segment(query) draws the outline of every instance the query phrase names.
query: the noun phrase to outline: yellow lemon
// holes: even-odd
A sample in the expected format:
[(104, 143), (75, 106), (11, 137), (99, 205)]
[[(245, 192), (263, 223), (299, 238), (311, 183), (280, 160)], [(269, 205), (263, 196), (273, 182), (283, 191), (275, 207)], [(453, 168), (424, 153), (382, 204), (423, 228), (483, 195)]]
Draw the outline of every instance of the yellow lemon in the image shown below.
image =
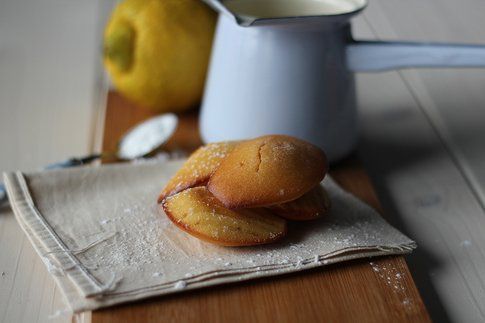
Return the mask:
[(126, 0), (117, 5), (106, 27), (104, 37), (104, 63), (117, 89), (128, 98), (139, 104), (161, 112), (172, 111), (182, 111), (198, 103), (202, 95), (213, 37), (216, 15), (212, 10), (199, 0)]

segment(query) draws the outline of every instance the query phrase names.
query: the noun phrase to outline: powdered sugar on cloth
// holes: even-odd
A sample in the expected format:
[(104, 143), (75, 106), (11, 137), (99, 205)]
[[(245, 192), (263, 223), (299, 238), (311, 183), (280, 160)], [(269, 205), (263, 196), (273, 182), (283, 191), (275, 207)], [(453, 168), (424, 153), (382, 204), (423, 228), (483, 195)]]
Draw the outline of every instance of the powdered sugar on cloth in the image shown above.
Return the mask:
[(372, 256), (410, 252), (415, 246), (414, 242), (388, 224), (371, 208), (344, 191), (328, 176), (322, 183), (328, 192), (332, 202), (332, 210), (328, 216), (312, 222), (290, 223), (289, 235), (280, 242), (264, 246), (236, 248), (219, 247), (197, 239), (176, 228), (159, 208), (156, 202), (159, 192), (168, 180), (182, 164), (181, 160), (145, 164), (90, 167), (25, 174), (19, 173), (5, 173), (5, 181), (16, 217), (66, 297), (68, 303), (74, 312), (99, 308), (152, 296), (179, 292), (208, 286), (297, 271), (352, 259)]

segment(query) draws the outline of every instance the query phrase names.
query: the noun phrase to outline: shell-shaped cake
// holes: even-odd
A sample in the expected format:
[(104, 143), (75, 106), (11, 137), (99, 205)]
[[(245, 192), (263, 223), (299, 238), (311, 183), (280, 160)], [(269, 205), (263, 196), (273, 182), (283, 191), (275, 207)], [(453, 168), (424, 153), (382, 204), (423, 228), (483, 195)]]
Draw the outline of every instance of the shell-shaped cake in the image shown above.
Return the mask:
[(219, 166), (221, 162), (229, 152), (231, 152), (238, 142), (234, 141), (228, 141), (208, 144), (197, 149), (170, 180), (164, 188), (159, 196), (158, 201), (159, 203), (169, 196), (173, 195), (186, 189), (197, 186), (205, 185), (211, 176)]
[(280, 239), (285, 236), (287, 229), (286, 220), (272, 214), (269, 210), (261, 208), (231, 210), (227, 208), (219, 201), (204, 187), (195, 187), (183, 191), (167, 198), (162, 205), (165, 212), (172, 222), (180, 228), (190, 234), (200, 239), (224, 246), (247, 246), (263, 244), (273, 242)]
[(215, 172), (211, 176), (207, 186), (210, 192), (228, 208), (259, 207), (274, 205), (283, 203), (297, 199), (314, 187), (323, 179), (327, 170), (327, 159), (322, 150), (311, 144), (293, 137), (282, 135), (269, 135), (246, 141), (239, 144), (224, 158)]
[(273, 211), (277, 215), (289, 220), (300, 221), (314, 220), (327, 214), (330, 208), (330, 200), (327, 192), (321, 185), (317, 185), (316, 187), (295, 200), (280, 204), (269, 206), (268, 208)]

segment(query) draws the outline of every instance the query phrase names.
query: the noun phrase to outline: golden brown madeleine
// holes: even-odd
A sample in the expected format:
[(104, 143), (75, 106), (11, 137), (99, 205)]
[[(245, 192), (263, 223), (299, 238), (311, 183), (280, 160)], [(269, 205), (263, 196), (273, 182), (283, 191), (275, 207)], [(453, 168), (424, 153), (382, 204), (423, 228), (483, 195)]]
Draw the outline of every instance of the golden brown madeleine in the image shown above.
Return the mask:
[(220, 245), (229, 246), (249, 246), (270, 243), (280, 239), (285, 236), (287, 228), (285, 220), (273, 214), (267, 209), (260, 208), (250, 209), (231, 210), (227, 208), (219, 201), (204, 187), (195, 187), (183, 191), (167, 198), (163, 203), (163, 209), (167, 215), (179, 228), (196, 237), (206, 241)]
[(299, 198), (295, 200), (281, 204), (279, 204), (268, 207), (271, 210), (276, 214), (284, 218), (291, 220), (302, 221), (311, 220), (322, 217), (324, 215), (330, 210), (330, 199), (325, 189), (320, 185), (317, 186)]
[(158, 199), (159, 203), (167, 197), (177, 193), (188, 188), (198, 186), (205, 185), (208, 181), (210, 177), (218, 167), (222, 161), (226, 156), (238, 143), (236, 140), (227, 142), (211, 143), (201, 147), (194, 152), (177, 172), (169, 181), (161, 193)]
[(295, 200), (317, 185), (324, 177), (327, 170), (327, 159), (322, 150), (311, 144), (293, 137), (281, 135), (270, 135), (243, 142), (236, 146), (221, 163), (209, 180), (208, 188), (227, 208), (256, 207), (268, 206)]

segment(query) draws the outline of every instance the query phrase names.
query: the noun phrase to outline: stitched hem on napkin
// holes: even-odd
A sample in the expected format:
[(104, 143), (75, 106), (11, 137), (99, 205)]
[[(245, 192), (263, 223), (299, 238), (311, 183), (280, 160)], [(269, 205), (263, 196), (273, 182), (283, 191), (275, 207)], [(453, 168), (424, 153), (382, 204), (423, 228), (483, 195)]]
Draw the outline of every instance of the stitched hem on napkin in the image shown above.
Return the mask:
[[(33, 195), (29, 187), (27, 177), (20, 172), (4, 174), (7, 190), (16, 218), (49, 271), (53, 275), (72, 309), (75, 312), (90, 310), (158, 295), (163, 295), (215, 285), (289, 273), (354, 259), (385, 255), (410, 253), (416, 246), (415, 242), (409, 239), (387, 224), (377, 213), (343, 190), (328, 177), (325, 181), (330, 194), (341, 200), (342, 205), (353, 205), (368, 213), (366, 216), (374, 223), (362, 222), (359, 228), (365, 231), (366, 225), (370, 228), (374, 226), (388, 233), (387, 240), (382, 241), (377, 238), (375, 244), (335, 247), (332, 251), (324, 253), (316, 253), (312, 256), (298, 257), (290, 253), (281, 263), (270, 263), (240, 264), (227, 268), (221, 264), (188, 277), (183, 275), (183, 271), (175, 273), (158, 283), (141, 279), (139, 283), (134, 282), (130, 285), (123, 286), (122, 276), (115, 273), (108, 279), (101, 281), (88, 266), (85, 258), (80, 258), (59, 235), (59, 222), (54, 226), (45, 215), (40, 212), (33, 197), (41, 193), (37, 191)], [(153, 177), (151, 167), (163, 167), (163, 165), (139, 166), (127, 165), (101, 166), (95, 169), (69, 170), (58, 171), (57, 176), (71, 176), (75, 179), (98, 172), (109, 174), (124, 173), (128, 177), (135, 172), (146, 172), (149, 178)], [(177, 163), (166, 162), (170, 170), (165, 178), (169, 178), (182, 161)], [(285, 252), (295, 246), (279, 246)], [(185, 237), (185, 233), (177, 230), (175, 234)], [(158, 189), (158, 181), (155, 180), (154, 191)], [(182, 254), (188, 255), (181, 249), (176, 251)], [(92, 244), (88, 248), (96, 249), (96, 245)], [(219, 249), (221, 254), (229, 249)], [(44, 174), (36, 174), (41, 180)]]

